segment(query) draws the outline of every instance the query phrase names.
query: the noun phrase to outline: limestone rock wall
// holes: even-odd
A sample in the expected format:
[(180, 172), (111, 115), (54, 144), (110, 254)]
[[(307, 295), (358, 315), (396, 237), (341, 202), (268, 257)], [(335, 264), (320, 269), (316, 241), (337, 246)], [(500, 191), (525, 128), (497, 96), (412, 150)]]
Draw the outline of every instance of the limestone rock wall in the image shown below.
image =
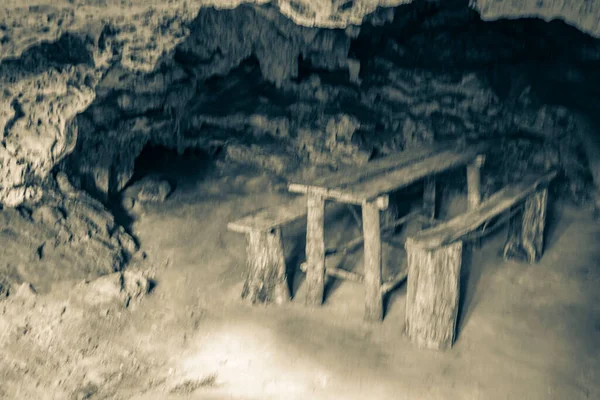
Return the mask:
[(70, 66), (60, 70), (50, 69), (38, 74), (25, 74), (18, 66), (0, 65), (0, 84), (4, 89), (0, 94), (0, 125), (3, 129), (0, 150), (0, 198), (3, 204), (9, 206), (19, 205), (24, 199), (32, 199), (39, 195), (37, 187), (55, 165), (74, 148), (77, 137), (77, 127), (73, 122), (76, 115), (86, 109), (92, 102), (95, 96), (94, 89), (86, 84), (88, 69)]
[(598, 37), (600, 34), (600, 3), (593, 0), (472, 0), (470, 3), (481, 15), (484, 20), (494, 20), (502, 18), (540, 18), (547, 21), (558, 19), (566, 22), (591, 35)]
[[(481, 71), (487, 66), (526, 59), (539, 42), (518, 48), (513, 40), (533, 34), (525, 28), (494, 39), (499, 29), (479, 30), (477, 9), (486, 20), (519, 14), (565, 17), (567, 21), (596, 36), (598, 7), (581, 0), (564, 7), (565, 1), (414, 1), (392, 0), (388, 3), (368, 0), (349, 2), (281, 1), (269, 6), (239, 5), (238, 1), (215, 2), (174, 0), (149, 4), (140, 0), (5, 1), (0, 9), (0, 132), (0, 204), (13, 206), (40, 198), (39, 185), (59, 162), (94, 193), (101, 195), (120, 190), (131, 177), (134, 159), (148, 141), (180, 149), (190, 146), (221, 146), (232, 141), (243, 142), (273, 137), (293, 156), (317, 162), (363, 162), (371, 156), (436, 138), (496, 136), (519, 127), (511, 113), (522, 112), (504, 101), (514, 95)], [(574, 56), (576, 62), (599, 62), (597, 41), (580, 37), (571, 52), (568, 42), (575, 36), (556, 35), (544, 41), (543, 52), (561, 48), (563, 64), (546, 65), (539, 71), (551, 71), (566, 83), (586, 86), (593, 66), (574, 65), (563, 61)], [(524, 87), (505, 85), (518, 94)], [(395, 9), (376, 7), (403, 4)], [(249, 77), (255, 84), (239, 83)], [(61, 161), (75, 149), (74, 157)], [(349, 25), (363, 23), (360, 28)]]

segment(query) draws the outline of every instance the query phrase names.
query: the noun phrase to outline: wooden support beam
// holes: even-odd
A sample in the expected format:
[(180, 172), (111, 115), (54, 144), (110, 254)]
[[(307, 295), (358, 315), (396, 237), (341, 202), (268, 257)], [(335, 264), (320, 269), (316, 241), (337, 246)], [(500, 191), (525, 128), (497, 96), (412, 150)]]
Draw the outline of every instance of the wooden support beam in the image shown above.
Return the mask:
[[(478, 155), (472, 162), (467, 165), (467, 176), (468, 198), (468, 210), (475, 210), (480, 204), (482, 199), (481, 184), (481, 168), (485, 161), (485, 155)], [(479, 238), (472, 242), (473, 246), (477, 248), (481, 247), (481, 239)]]
[(388, 281), (383, 283), (381, 287), (382, 296), (383, 295), (384, 295), (395, 289), (396, 287), (407, 279), (408, 273), (405, 271), (398, 273), (395, 277)]
[(306, 251), (307, 265), (308, 265), (306, 277), (307, 287), (306, 304), (312, 306), (322, 305), (324, 293), (325, 263), (324, 228), (324, 221), (325, 201), (321, 196), (310, 191), (307, 196), (307, 228)]
[[(326, 249), (325, 254), (327, 256), (329, 256), (340, 253), (345, 255), (350, 253), (358, 249), (364, 242), (364, 236), (362, 235), (355, 238), (345, 244), (338, 247)], [(417, 218), (423, 217), (421, 210), (410, 212), (410, 213), (392, 222), (381, 227), (382, 234), (386, 233), (390, 231), (412, 219)]]
[(419, 218), (423, 218), (423, 214), (421, 210), (417, 210), (411, 212), (400, 218), (392, 222), (381, 227), (381, 231), (383, 232), (387, 232), (392, 230), (399, 226), (404, 224), (410, 220), (412, 219)]
[[(325, 199), (334, 199), (339, 202), (349, 204), (362, 205), (366, 197), (360, 194), (355, 194), (350, 190), (334, 188), (332, 189), (314, 186), (309, 186), (301, 184), (292, 184), (294, 183), (288, 185), (288, 191), (295, 193), (308, 193), (312, 192), (313, 194), (318, 195)], [(385, 210), (389, 205), (389, 196), (385, 194), (381, 195), (373, 196), (372, 202), (381, 210)]]
[(529, 263), (533, 263), (538, 261), (543, 253), (545, 224), (548, 193), (548, 189), (544, 188), (539, 190), (527, 198), (525, 202), (523, 211), (515, 214), (509, 221), (508, 237), (504, 249), (504, 259), (508, 260), (512, 259), (523, 260)]
[(436, 218), (436, 179), (434, 175), (429, 177), (425, 178), (424, 184), (423, 203), (423, 214), (427, 221), (422, 224), (422, 229), (428, 228)]
[(382, 275), (382, 252), (380, 222), (380, 214), (378, 206), (372, 202), (363, 203), (362, 212), (364, 243), (364, 263), (365, 271), (364, 280), (366, 288), (365, 315), (365, 320), (370, 322), (381, 321), (383, 317), (383, 297), (381, 293)]
[(359, 228), (362, 229), (362, 221), (360, 216), (357, 211), (353, 205), (347, 204), (346, 206), (356, 223)]
[(450, 348), (454, 342), (458, 308), (461, 264), (462, 260), (462, 241), (458, 241), (446, 246), (430, 250), (422, 247), (409, 238), (406, 243), (408, 262), (408, 284), (406, 308), (406, 332), (409, 338), (417, 347), (422, 348), (442, 350)]
[[(360, 283), (364, 282), (364, 276), (351, 271), (349, 271), (334, 267), (326, 267), (325, 274), (329, 276), (332, 276), (336, 278), (348, 280), (353, 281)], [(301, 271), (306, 272), (308, 268), (306, 263), (301, 263), (300, 267)]]
[(467, 175), (468, 197), (468, 209), (471, 210), (476, 209), (480, 205), (482, 197), (481, 186), (481, 169), (485, 161), (485, 155), (478, 155), (472, 162), (467, 165)]
[(290, 294), (287, 282), (286, 275), (285, 259), (283, 251), (283, 246), (280, 228), (267, 232), (254, 231), (246, 233), (247, 241), (247, 257), (248, 267), (247, 276), (243, 288), (241, 298), (248, 300), (251, 304), (262, 303), (271, 303), (282, 304), (290, 300)]
[(333, 277), (341, 279), (348, 280), (360, 283), (364, 283), (364, 276), (353, 272), (333, 267), (326, 267), (326, 274)]

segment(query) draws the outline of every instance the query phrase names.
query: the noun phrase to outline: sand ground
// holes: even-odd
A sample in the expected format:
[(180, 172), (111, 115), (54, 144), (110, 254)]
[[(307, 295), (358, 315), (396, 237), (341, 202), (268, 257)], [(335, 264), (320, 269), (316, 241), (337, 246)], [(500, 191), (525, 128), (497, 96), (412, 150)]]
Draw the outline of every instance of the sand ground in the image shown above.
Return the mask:
[[(269, 176), (250, 170), (224, 171), (214, 167), (207, 171), (200, 167), (170, 176), (177, 180), (176, 190), (164, 203), (136, 207), (132, 230), (149, 256), (137, 267), (155, 269), (155, 288), (134, 307), (103, 306), (94, 308), (75, 300), (73, 282), (58, 282), (50, 293), (37, 295), (34, 299), (9, 298), (1, 303), (0, 327), (9, 333), (0, 336), (0, 397), (11, 399), (323, 399), (600, 399), (600, 225), (584, 211), (562, 204), (552, 204), (544, 256), (539, 264), (531, 265), (502, 261), (503, 230), (484, 241), (482, 248), (475, 250), (463, 269), (463, 294), (458, 339), (450, 352), (415, 350), (404, 336), (405, 285), (390, 294), (384, 322), (370, 325), (363, 322), (364, 288), (352, 282), (335, 282), (329, 289), (324, 306), (316, 309), (304, 308), (303, 273), (293, 274), (294, 298), (289, 305), (251, 307), (239, 300), (245, 268), (245, 237), (226, 230), (227, 222), (257, 208), (279, 202), (282, 196)], [(326, 234), (331, 245), (361, 233), (350, 214), (333, 210)], [(284, 242), (290, 267), (301, 262), (303, 247), (303, 225), (300, 221), (284, 229)], [(400, 240), (385, 246), (386, 263), (392, 268), (403, 268), (404, 255)], [(360, 268), (360, 252), (339, 262), (346, 268)], [(452, 208), (461, 209), (463, 201), (455, 198)]]

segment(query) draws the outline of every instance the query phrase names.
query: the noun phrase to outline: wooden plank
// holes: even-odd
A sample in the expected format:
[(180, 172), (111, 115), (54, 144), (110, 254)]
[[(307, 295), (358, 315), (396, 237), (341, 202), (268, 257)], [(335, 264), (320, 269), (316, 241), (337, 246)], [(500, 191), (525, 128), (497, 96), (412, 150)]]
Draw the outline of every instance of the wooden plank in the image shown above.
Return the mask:
[[(355, 272), (349, 271), (334, 267), (327, 267), (326, 265), (325, 274), (327, 275), (342, 279), (354, 281), (360, 283), (364, 282), (364, 276)], [(300, 264), (300, 270), (306, 273), (308, 269), (307, 263), (305, 262)]]
[(348, 280), (360, 283), (364, 282), (364, 276), (353, 272), (344, 270), (339, 268), (331, 267), (326, 267), (326, 274), (333, 277), (341, 279)]
[(364, 245), (364, 264), (365, 301), (365, 320), (370, 322), (381, 321), (383, 318), (383, 297), (381, 293), (382, 273), (382, 252), (380, 226), (380, 212), (376, 205), (372, 203), (366, 203), (362, 205), (363, 223)]
[[(355, 238), (343, 245), (339, 246), (335, 248), (330, 248), (326, 249), (326, 256), (328, 256), (336, 254), (341, 253), (345, 255), (354, 251), (362, 245), (364, 241), (364, 236), (360, 236)], [(406, 215), (392, 222), (381, 227), (382, 234), (386, 232), (390, 231), (412, 219), (422, 217), (422, 212), (419, 210), (413, 211)]]
[[(488, 145), (478, 145), (463, 151), (449, 150), (441, 151), (417, 161), (399, 166), (389, 171), (377, 175), (368, 180), (364, 180), (356, 184), (342, 187), (329, 187), (310, 188), (325, 198), (335, 199), (340, 202), (355, 204), (361, 204), (365, 202), (372, 202), (379, 199), (393, 191), (400, 189), (429, 176), (466, 164), (488, 148)], [(288, 187), (292, 192), (306, 192), (302, 185), (293, 184)]]
[(278, 206), (265, 209), (260, 209), (253, 212), (248, 215), (228, 224), (228, 229), (235, 232), (246, 233), (258, 231), (260, 232), (268, 231), (290, 222), (294, 221), (303, 217), (307, 214), (307, 200), (305, 196), (299, 196)]
[(478, 145), (462, 151), (457, 151), (453, 150), (443, 151), (433, 156), (382, 175), (377, 176), (375, 179), (353, 187), (351, 192), (347, 192), (364, 201), (369, 201), (383, 195), (410, 185), (429, 176), (437, 174), (465, 164), (472, 160), (487, 149), (488, 145)]
[(313, 306), (321, 305), (323, 301), (324, 291), (325, 265), (324, 223), (324, 214), (325, 202), (323, 198), (312, 193), (308, 193), (307, 209), (308, 207), (307, 224), (306, 249), (307, 266), (306, 277), (307, 288), (306, 305)]
[[(312, 187), (311, 185), (308, 189), (326, 199), (334, 199), (341, 203), (360, 205), (365, 202), (363, 197), (358, 196), (350, 190), (346, 189), (330, 189), (323, 187)], [(382, 210), (387, 208), (389, 204), (389, 199), (387, 195), (376, 198), (373, 202)], [(302, 185), (294, 184), (290, 184), (288, 188), (290, 192), (304, 193), (305, 191)]]
[(527, 198), (531, 193), (548, 184), (557, 175), (557, 171), (552, 171), (542, 175), (532, 175), (515, 184), (509, 185), (486, 200), (476, 209), (465, 213), (446, 222), (442, 223), (435, 227), (421, 232), (406, 240), (424, 248), (434, 249), (448, 244), (457, 240), (466, 234), (474, 230), (488, 220)]
[(345, 168), (341, 171), (321, 177), (309, 182), (303, 183), (294, 183), (290, 185), (290, 191), (307, 194), (309, 189), (320, 188), (341, 188), (356, 184), (369, 179), (379, 174), (391, 171), (401, 166), (423, 159), (436, 153), (452, 147), (447, 143), (439, 143), (439, 144), (401, 152), (393, 155), (371, 161), (364, 166), (349, 168)]

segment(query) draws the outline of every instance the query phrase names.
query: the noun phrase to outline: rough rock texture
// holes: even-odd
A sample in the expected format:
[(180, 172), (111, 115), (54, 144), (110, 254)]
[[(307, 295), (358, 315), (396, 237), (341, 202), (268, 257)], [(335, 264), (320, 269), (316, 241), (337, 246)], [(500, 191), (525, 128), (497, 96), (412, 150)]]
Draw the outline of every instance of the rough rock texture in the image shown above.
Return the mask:
[[(17, 0), (6, 0), (0, 10), (0, 53), (4, 59), (18, 58), (29, 49), (41, 43), (51, 43), (59, 40), (67, 34), (86, 38), (97, 50), (94, 59), (96, 66), (104, 63), (114, 56), (120, 59), (121, 63), (129, 69), (151, 71), (162, 54), (170, 51), (187, 36), (186, 26), (196, 15), (203, 2), (195, 1), (172, 0), (160, 2), (149, 2), (142, 0), (114, 0), (98, 1), (92, 0), (58, 1), (36, 0), (25, 1)], [(237, 5), (238, 1), (224, 1), (223, 6)]]
[(135, 200), (141, 202), (162, 202), (167, 198), (172, 191), (172, 187), (168, 181), (164, 180), (159, 180), (148, 177), (137, 182), (131, 186), (132, 191), (136, 193)]
[[(321, 160), (319, 147), (329, 150), (331, 146), (358, 162), (370, 156), (369, 148), (354, 148), (362, 132), (382, 124), (372, 118), (363, 118), (340, 104), (338, 109), (315, 116), (314, 105), (319, 104), (343, 103), (365, 76), (371, 56), (384, 52), (394, 68), (410, 58), (419, 65), (473, 66), (528, 57), (532, 50), (559, 50), (579, 61), (598, 62), (598, 43), (584, 39), (571, 51), (572, 35), (558, 35), (518, 47), (510, 33), (497, 41), (478, 25), (479, 16), (469, 6), (480, 11), (486, 19), (518, 14), (565, 17), (567, 21), (594, 35), (598, 35), (598, 6), (583, 0), (565, 6), (565, 1), (449, 1), (383, 1), (368, 0), (348, 2), (306, 1), (280, 1), (272, 6), (239, 5), (239, 1), (171, 1), (148, 5), (140, 0), (118, 1), (75, 0), (60, 2), (8, 0), (0, 11), (0, 55), (4, 60), (0, 66), (0, 128), (4, 135), (0, 147), (0, 203), (8, 207), (39, 197), (39, 183), (77, 143), (78, 150), (98, 146), (99, 152), (85, 152), (84, 162), (77, 163), (74, 172), (84, 179), (84, 186), (99, 195), (119, 191), (131, 177), (135, 157), (150, 140), (180, 149), (199, 144), (197, 139), (216, 135), (224, 138), (226, 129), (262, 131), (277, 136), (305, 136), (306, 132), (327, 130), (330, 119), (342, 114), (358, 121), (352, 135), (323, 138), (323, 147), (298, 139), (298, 147), (305, 147), (312, 160)], [(243, 113), (225, 109), (209, 111), (212, 84), (225, 97), (228, 83), (215, 81), (214, 76), (225, 76), (251, 58), (259, 64), (260, 78), (275, 85), (275, 95), (263, 97), (252, 113), (246, 109), (251, 98), (234, 100)], [(565, 82), (585, 80), (590, 69), (558, 62), (544, 71)], [(329, 86), (315, 77), (299, 84), (290, 83), (320, 70), (346, 74), (346, 84)], [(406, 118), (397, 123), (418, 140), (432, 134), (421, 120)], [(541, 29), (513, 33), (520, 37), (536, 36)], [(429, 103), (427, 112), (436, 119), (436, 103)], [(385, 87), (383, 93), (388, 99), (399, 94)], [(74, 116), (87, 109), (85, 116), (74, 121)], [(395, 9), (376, 7), (403, 4)], [(294, 101), (298, 95), (311, 101)], [(358, 29), (347, 25), (365, 23)], [(317, 29), (313, 27), (347, 28), (343, 29)], [(82, 131), (86, 137), (76, 141)]]
[(483, 20), (494, 20), (502, 18), (540, 18), (548, 21), (556, 19), (561, 19), (585, 32), (597, 37), (600, 36), (600, 3), (594, 0), (471, 0), (471, 5), (480, 12)]
[[(597, 42), (564, 25), (552, 29), (540, 21), (483, 23), (474, 12), (454, 7), (441, 8), (419, 5), (397, 8), (394, 20), (377, 26), (366, 24), (358, 36), (350, 37), (346, 31), (310, 29), (293, 24), (272, 7), (242, 6), (232, 10), (202, 9), (190, 27), (192, 33), (151, 73), (133, 72), (119, 65), (108, 70), (96, 87), (96, 100), (77, 120), (80, 132), (76, 149), (61, 165), (69, 174), (81, 178), (81, 186), (101, 199), (121, 191), (133, 176), (135, 160), (146, 144), (159, 145), (182, 152), (187, 148), (201, 147), (213, 151), (223, 148), (228, 159), (284, 175), (296, 169), (299, 161), (336, 166), (345, 163), (360, 164), (372, 157), (407, 149), (432, 140), (459, 139), (466, 140), (503, 139), (502, 148), (509, 151), (495, 164), (505, 175), (489, 186), (494, 187), (528, 169), (558, 166), (565, 168), (567, 193), (582, 200), (588, 179), (585, 159), (580, 157), (581, 145), (567, 107), (548, 104), (573, 102), (565, 96), (555, 99), (539, 88), (562, 85), (582, 91), (600, 78), (593, 67), (597, 61), (587, 49), (600, 48)], [(556, 61), (545, 60), (548, 50), (556, 54)], [(525, 31), (530, 33), (526, 40), (513, 40)], [(589, 88), (582, 98), (598, 96)]]
[[(241, 6), (233, 10), (202, 9), (190, 27), (191, 35), (176, 48), (172, 57), (165, 57), (157, 70), (149, 73), (133, 73), (120, 65), (108, 70), (96, 87), (97, 99), (77, 120), (81, 132), (74, 154), (66, 163), (68, 171), (81, 177), (83, 187), (101, 198), (121, 190), (133, 175), (134, 160), (148, 142), (182, 151), (187, 147), (219, 145), (235, 136), (289, 138), (290, 130), (289, 112), (285, 110), (285, 104), (291, 102), (282, 87), (299, 76), (299, 56), (322, 68), (348, 71), (347, 57), (351, 39), (342, 31), (312, 29), (298, 26), (271, 7)], [(258, 103), (251, 96), (239, 96), (246, 89), (260, 94)], [(243, 156), (247, 151), (236, 151), (232, 148), (231, 155)], [(282, 105), (273, 104), (282, 99)]]
[(36, 290), (48, 291), (55, 282), (64, 280), (91, 278), (121, 270), (137, 249), (135, 241), (115, 221), (114, 217), (96, 200), (72, 187), (64, 174), (59, 173), (53, 185), (46, 184), (43, 196), (38, 205), (24, 205), (16, 209), (7, 209), (0, 212), (0, 240), (2, 244), (0, 251), (0, 282), (5, 281), (11, 283), (31, 282)]
[[(106, 21), (115, 25), (116, 31), (122, 30), (121, 36), (128, 39), (124, 47), (125, 63), (143, 68), (151, 67), (158, 57), (172, 49), (185, 34), (186, 23), (192, 20), (200, 7), (232, 8), (247, 1), (233, 0), (173, 0), (149, 3), (142, 0), (107, 0), (103, 1), (85, 0), (58, 1), (38, 0), (6, 0), (0, 14), (1, 29), (0, 52), (8, 58), (19, 57), (24, 50), (36, 43), (56, 40), (65, 32), (103, 31)], [(480, 12), (483, 18), (489, 20), (501, 18), (535, 17), (547, 20), (562, 19), (584, 31), (596, 36), (600, 35), (600, 4), (589, 0), (460, 0), (455, 2), (464, 7), (472, 7)], [(360, 25), (366, 16), (380, 7), (391, 7), (409, 3), (413, 0), (358, 0), (354, 1), (334, 0), (279, 0), (276, 4), (280, 12), (298, 24), (313, 27), (343, 28), (349, 25)], [(138, 52), (140, 48), (148, 50), (141, 61)], [(260, 0), (246, 3), (265, 3)], [(436, 3), (440, 0), (429, 0), (428, 3)]]
[(0, 148), (0, 198), (5, 205), (10, 206), (18, 205), (24, 200), (30, 200), (36, 196), (34, 188), (63, 157), (72, 151), (77, 137), (77, 126), (72, 123), (75, 116), (87, 108), (94, 98), (94, 90), (84, 82), (89, 78), (86, 74), (86, 68), (68, 67), (61, 70), (50, 70), (37, 74), (28, 74), (15, 65), (3, 64), (0, 68), (0, 84), (4, 89), (0, 94), (0, 126), (4, 128)]

